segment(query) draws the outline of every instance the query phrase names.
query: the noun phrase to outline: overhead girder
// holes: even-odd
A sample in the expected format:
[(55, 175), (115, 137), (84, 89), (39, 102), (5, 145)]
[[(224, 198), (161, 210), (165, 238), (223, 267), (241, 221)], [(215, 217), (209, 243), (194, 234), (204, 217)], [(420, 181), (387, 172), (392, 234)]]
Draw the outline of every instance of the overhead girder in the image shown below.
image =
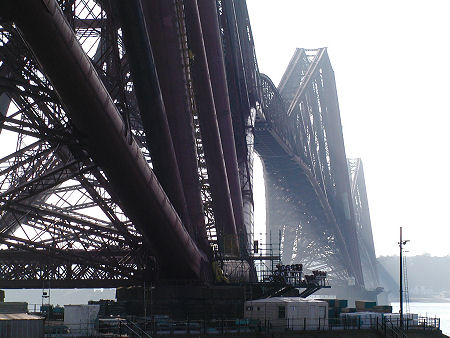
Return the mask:
[[(127, 214), (144, 236), (145, 242), (151, 243), (166, 275), (203, 278), (207, 278), (207, 259), (190, 237), (153, 173), (124, 124), (105, 88), (67, 23), (57, 3), (53, 0), (49, 1), (12, 1), (5, 5), (28, 44), (33, 51), (47, 77), (49, 78), (62, 101), (69, 118), (81, 136), (81, 143), (85, 146), (97, 164), (101, 166), (120, 199)], [(40, 27), (39, 32), (34, 27)]]

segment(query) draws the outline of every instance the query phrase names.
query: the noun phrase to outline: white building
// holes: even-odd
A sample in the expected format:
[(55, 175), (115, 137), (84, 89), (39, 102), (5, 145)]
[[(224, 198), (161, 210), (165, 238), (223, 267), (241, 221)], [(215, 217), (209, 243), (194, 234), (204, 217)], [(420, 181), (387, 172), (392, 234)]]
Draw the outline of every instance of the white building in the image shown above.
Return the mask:
[(68, 328), (72, 334), (88, 335), (96, 333), (96, 323), (98, 315), (100, 309), (100, 305), (94, 304), (96, 305), (64, 305), (64, 325), (68, 327)]
[(276, 329), (309, 330), (328, 329), (328, 302), (310, 299), (305, 299), (298, 297), (274, 297), (272, 298), (254, 300), (245, 302), (244, 314), (245, 318), (260, 320), (262, 326), (267, 326)]

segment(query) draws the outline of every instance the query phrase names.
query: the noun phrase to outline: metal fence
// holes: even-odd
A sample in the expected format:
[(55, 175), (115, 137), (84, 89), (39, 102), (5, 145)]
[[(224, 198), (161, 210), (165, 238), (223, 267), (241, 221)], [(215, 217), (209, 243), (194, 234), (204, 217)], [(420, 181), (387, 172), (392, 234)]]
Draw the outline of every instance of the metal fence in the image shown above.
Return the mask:
[[(83, 332), (90, 337), (98, 337), (110, 334), (112, 336), (126, 334), (130, 337), (144, 337), (182, 334), (201, 335), (228, 334), (257, 332), (272, 333), (270, 332), (301, 331), (348, 330), (377, 330), (384, 333), (384, 337), (405, 337), (408, 330), (440, 330), (440, 319), (427, 317), (405, 318), (403, 322), (403, 328), (400, 328), (400, 318), (386, 318), (377, 315), (371, 316), (364, 314), (363, 318), (356, 316), (350, 318), (346, 317), (326, 319), (320, 318), (315, 319), (307, 318), (286, 318), (282, 320), (230, 319), (206, 320), (194, 320), (178, 321), (172, 320), (165, 316), (156, 316), (152, 318), (135, 317), (98, 319), (89, 332)], [(46, 333), (49, 338), (52, 334), (61, 333), (82, 334), (74, 326), (68, 329), (61, 325), (57, 331), (53, 320), (53, 329), (46, 325)]]
[(378, 329), (386, 327), (389, 328), (398, 328), (402, 327), (403, 330), (440, 330), (440, 318), (434, 317), (412, 317), (408, 318), (406, 314), (403, 323), (403, 327), (401, 326), (400, 317), (393, 318), (380, 316), (367, 316), (367, 315), (362, 318), (356, 316), (353, 318), (344, 317), (337, 319), (329, 319), (329, 330), (340, 329)]
[[(395, 320), (387, 319), (380, 316), (374, 316), (368, 320), (366, 315), (365, 321), (359, 320), (349, 320), (344, 317), (343, 318), (326, 320), (322, 318), (313, 319), (308, 318), (277, 320), (270, 320), (240, 319), (232, 320), (228, 319), (216, 320), (206, 320), (176, 321), (165, 318), (157, 318), (153, 320), (145, 320), (145, 318), (133, 318), (128, 320), (150, 335), (158, 335), (190, 334), (195, 335), (200, 334), (204, 335), (213, 334), (226, 334), (250, 332), (263, 332), (306, 331), (341, 330), (377, 330), (385, 333), (387, 337), (389, 333), (396, 332), (396, 334), (390, 334), (394, 337), (402, 337), (399, 332), (411, 330), (440, 330), (440, 318), (419, 317), (413, 320), (409, 320), (405, 319), (403, 329), (400, 328), (400, 320)], [(124, 327), (122, 326), (121, 332), (123, 332)]]

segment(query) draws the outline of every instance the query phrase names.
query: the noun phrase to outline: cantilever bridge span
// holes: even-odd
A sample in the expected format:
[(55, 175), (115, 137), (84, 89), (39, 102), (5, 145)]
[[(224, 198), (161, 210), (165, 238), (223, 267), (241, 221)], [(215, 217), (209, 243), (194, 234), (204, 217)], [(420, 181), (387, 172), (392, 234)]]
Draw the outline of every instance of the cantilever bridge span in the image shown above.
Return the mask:
[(267, 200), (268, 230), (281, 233), (282, 258), (287, 264), (301, 262), (309, 269), (325, 269), (334, 281), (341, 284), (353, 279), (358, 286), (377, 286), (374, 251), (361, 161), (346, 159), (333, 72), (325, 49), (296, 51), (277, 89), (267, 76), (259, 73), (245, 1), (185, 0), (101, 0), (4, 0), (0, 8), (0, 287), (41, 287), (44, 281), (51, 281), (52, 287), (84, 287), (132, 285), (157, 278), (192, 279), (212, 282), (212, 260), (245, 260), (252, 272), (253, 194), (253, 151), (258, 152), (264, 162)]

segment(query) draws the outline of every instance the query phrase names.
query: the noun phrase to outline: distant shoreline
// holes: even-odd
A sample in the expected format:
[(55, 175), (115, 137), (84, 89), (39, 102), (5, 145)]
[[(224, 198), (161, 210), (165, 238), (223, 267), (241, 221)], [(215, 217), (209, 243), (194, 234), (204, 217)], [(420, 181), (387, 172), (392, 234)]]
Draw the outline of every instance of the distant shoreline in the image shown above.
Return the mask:
[[(410, 299), (410, 303), (450, 303), (450, 299), (448, 298), (441, 298), (435, 297), (437, 298), (418, 298)], [(393, 303), (397, 303), (400, 301), (398, 300), (394, 300), (390, 302)]]

